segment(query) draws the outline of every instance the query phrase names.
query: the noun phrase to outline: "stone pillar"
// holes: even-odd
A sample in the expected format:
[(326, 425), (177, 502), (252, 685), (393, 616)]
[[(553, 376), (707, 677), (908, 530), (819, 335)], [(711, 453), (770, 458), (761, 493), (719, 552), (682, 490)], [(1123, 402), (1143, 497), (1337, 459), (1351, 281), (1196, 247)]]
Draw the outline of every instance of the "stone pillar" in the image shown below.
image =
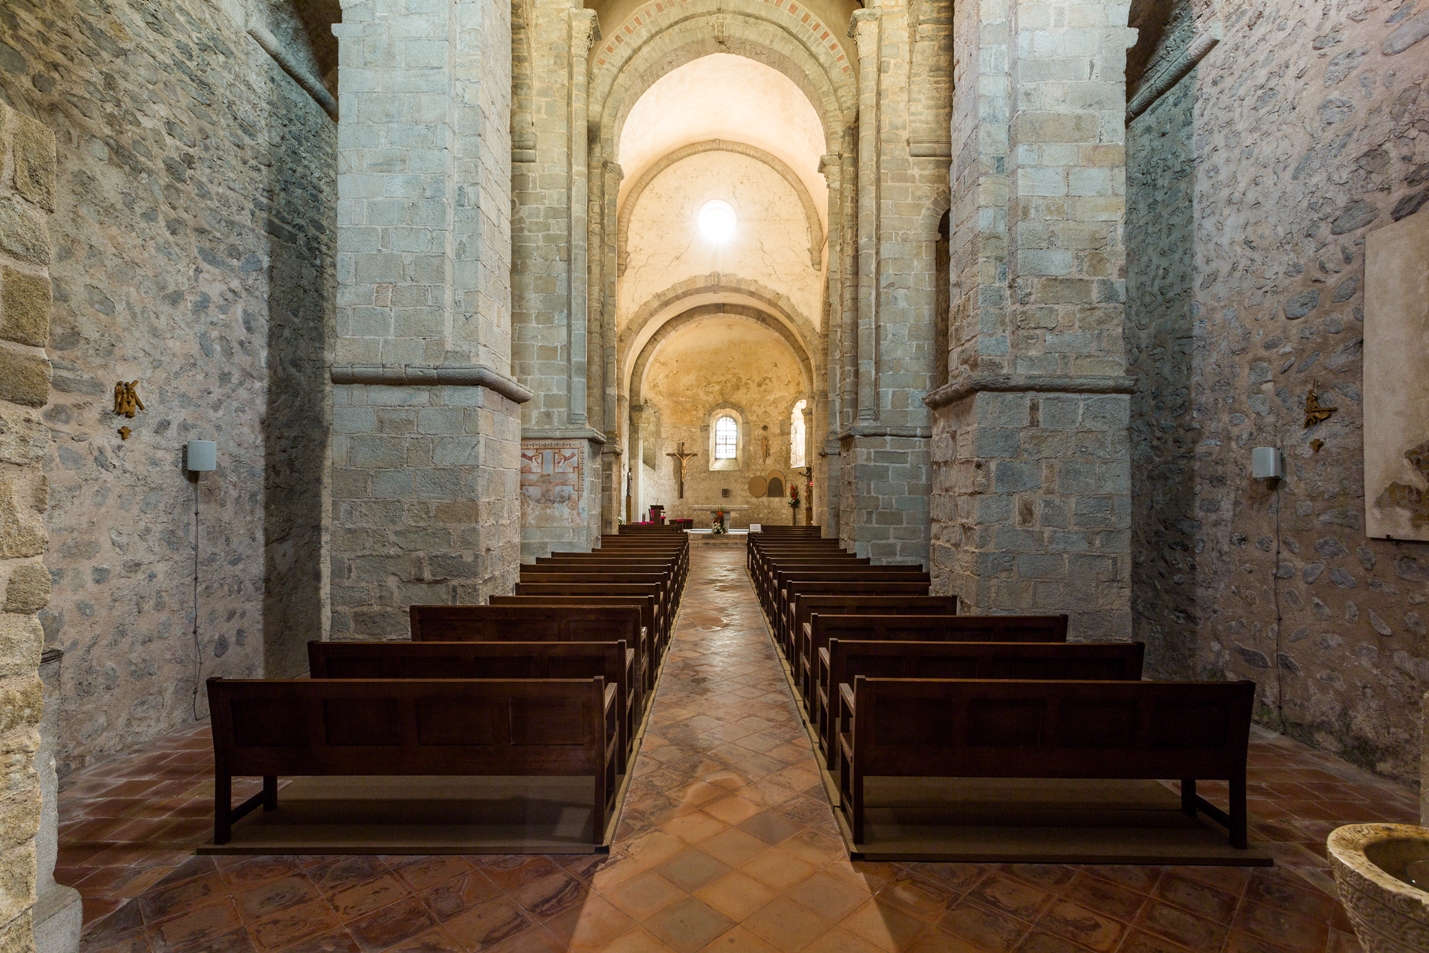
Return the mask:
[(643, 483), (643, 436), (642, 429), (645, 410), (643, 405), (636, 405), (629, 408), (629, 432), (627, 440), (628, 453), (627, 460), (631, 470), (631, 493), (633, 501), (633, 521), (638, 522), (643, 519), (642, 487)]
[[(604, 432), (593, 425), (587, 400), (590, 332), (590, 202), (588, 169), (602, 176), (600, 165), (590, 163), (586, 110), (588, 73), (586, 54), (598, 30), (595, 13), (560, 0), (535, 0), (532, 16), (533, 75), (537, 76), (531, 121), (536, 142), (531, 161), (518, 168), (515, 183), (515, 232), (513, 236), (513, 368), (516, 378), (536, 395), (523, 409), (521, 438), (523, 454), (521, 552), (527, 562), (556, 550), (587, 550), (597, 543), (601, 529)], [(601, 297), (597, 320), (605, 313), (604, 281), (593, 293)], [(594, 190), (604, 205), (605, 181)], [(606, 337), (599, 327), (595, 330), (602, 348)]]
[(50, 578), (41, 560), (48, 541), (44, 523), (48, 492), (41, 462), (49, 448), (48, 432), (38, 413), (50, 392), (50, 365), (45, 349), (49, 335), (51, 300), (48, 214), (53, 211), (56, 173), (54, 136), (39, 123), (0, 104), (0, 594), (0, 778), (0, 950), (28, 950), (35, 945), (35, 921), (48, 911), (36, 911), (37, 891), (52, 883), (53, 857), (42, 875), (35, 837), (42, 827), (42, 810), (52, 811), (53, 799), (44, 805), (40, 775), (36, 768), (43, 704), (40, 668), (44, 637), (36, 613), (49, 602)]
[(333, 28), (339, 38), (342, 102), (339, 128), (338, 323), (334, 357), (331, 512), (331, 635), (335, 638), (406, 638), (406, 606), (415, 603), (479, 602), (514, 585), (519, 564), (519, 407), (531, 394), (510, 377), (510, 109), (511, 63), (510, 6), (497, 0), (344, 0), (344, 21)]
[(908, 288), (909, 261), (916, 252), (909, 239), (935, 189), (946, 185), (919, 181), (914, 173), (908, 137), (908, 91), (911, 79), (907, 4), (892, 2), (854, 13), (854, 27), (860, 65), (856, 176), (844, 173), (842, 182), (857, 182), (856, 227), (856, 332), (844, 331), (842, 373), (855, 375), (856, 387), (845, 377), (842, 388), (844, 426), (839, 435), (838, 534), (845, 548), (881, 563), (926, 563), (928, 559), (929, 411), (907, 395), (928, 391), (933, 377), (932, 355), (918, 342), (919, 328), (933, 326), (932, 302), (915, 301)]
[(55, 763), (61, 685), (60, 680), (63, 651), (49, 648), (42, 656), (40, 671), (44, 693), (43, 712), (40, 728), (40, 742), (35, 761), (35, 769), (39, 776), (42, 802), (40, 826), (36, 840), (37, 868), (36, 899), (34, 910), (34, 936), (36, 953), (74, 953), (78, 950), (82, 929), (82, 903), (80, 894), (74, 888), (58, 884), (53, 876), (58, 850), (58, 782)]
[(933, 562), (936, 591), (957, 593), (969, 612), (1068, 612), (1075, 638), (1130, 638), (1130, 466), (1128, 432), (1130, 381), (1124, 374), (1124, 61), (1131, 38), (1125, 6), (1094, 0), (1061, 5), (1020, 0), (983, 8), (983, 18), (955, 7), (955, 36), (960, 74), (956, 82), (952, 223), (953, 282), (949, 382), (925, 400), (936, 411)]

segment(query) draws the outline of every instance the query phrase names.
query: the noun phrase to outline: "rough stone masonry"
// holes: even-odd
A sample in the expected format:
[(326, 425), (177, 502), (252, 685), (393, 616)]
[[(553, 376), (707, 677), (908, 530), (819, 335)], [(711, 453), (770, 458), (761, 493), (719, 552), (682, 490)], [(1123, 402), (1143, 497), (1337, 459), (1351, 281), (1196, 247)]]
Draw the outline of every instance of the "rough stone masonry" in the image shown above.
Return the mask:
[(39, 122), (0, 104), (0, 595), (0, 822), (0, 952), (32, 949), (32, 914), (37, 878), (35, 835), (40, 823), (40, 783), (34, 765), (43, 700), (39, 669), (44, 636), (37, 614), (51, 598), (49, 576), (41, 562), (48, 540), (43, 520), (49, 488), (41, 465), (51, 441), (38, 412), (49, 399), (51, 368), (44, 348), (49, 334), (51, 241), (49, 222), (55, 207), (56, 168), (54, 135)]

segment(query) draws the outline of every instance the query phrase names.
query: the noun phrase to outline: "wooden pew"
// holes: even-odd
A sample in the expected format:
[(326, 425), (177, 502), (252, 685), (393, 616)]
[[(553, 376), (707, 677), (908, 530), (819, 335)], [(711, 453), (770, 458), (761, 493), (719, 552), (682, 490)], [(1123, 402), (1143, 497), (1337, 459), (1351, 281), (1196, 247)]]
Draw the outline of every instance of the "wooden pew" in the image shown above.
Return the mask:
[(888, 566), (869, 566), (843, 571), (793, 570), (779, 570), (775, 573), (773, 612), (772, 618), (777, 619), (788, 616), (791, 602), (799, 591), (805, 587), (822, 584), (867, 585), (898, 583), (912, 583), (923, 587), (920, 594), (927, 595), (931, 584), (930, 575), (920, 569)]
[(800, 687), (812, 718), (816, 717), (817, 691), (821, 685), (831, 694), (838, 686), (828, 684), (828, 641), (832, 639), (875, 641), (941, 641), (1023, 643), (1066, 643), (1069, 618), (1065, 615), (1018, 616), (941, 616), (912, 614), (884, 615), (860, 610), (838, 613), (821, 613), (816, 609), (804, 626), (800, 644)]
[(809, 655), (810, 620), (818, 612), (830, 616), (957, 616), (957, 596), (911, 596), (905, 593), (878, 593), (840, 592), (797, 594), (796, 601), (790, 608), (787, 629), (789, 633), (789, 670), (798, 676), (800, 660)]
[(639, 614), (642, 651), (645, 660), (645, 673), (641, 681), (641, 691), (647, 698), (663, 654), (656, 625), (658, 606), (654, 595), (633, 596), (544, 596), (521, 595), (505, 596), (492, 595), (488, 601), (491, 607), (525, 608), (539, 608), (561, 612), (574, 608), (635, 608)]
[(624, 641), (627, 646), (637, 714), (643, 713), (648, 698), (649, 636), (643, 637), (639, 608), (630, 605), (598, 606), (573, 606), (528, 604), (520, 606), (411, 606), (408, 613), (412, 642), (597, 642)]
[(869, 560), (855, 557), (847, 554), (829, 557), (800, 557), (791, 559), (771, 560), (763, 563), (752, 577), (756, 580), (756, 592), (767, 615), (772, 615), (778, 598), (779, 574), (783, 572), (807, 574), (825, 572), (854, 572), (864, 569), (876, 569)]
[[(837, 736), (842, 811), (858, 844), (864, 843), (864, 779), (869, 776), (969, 778), (1182, 779), (1182, 810), (1193, 816), (1199, 810), (1227, 827), (1233, 847), (1247, 848), (1246, 771), (1249, 727), (1255, 692), (1254, 682), (1012, 681), (892, 679), (857, 677), (852, 685), (840, 686), (840, 699), (853, 715), (838, 719), (852, 727)], [(1219, 810), (1195, 793), (1197, 780), (1229, 781), (1229, 813)]]
[(819, 685), (818, 699), (819, 715), (817, 729), (824, 748), (826, 766), (832, 773), (837, 767), (835, 738), (848, 726), (839, 726), (834, 718), (825, 716), (829, 685), (837, 698), (838, 685), (851, 684), (856, 677), (935, 679), (1113, 680), (1136, 681), (1142, 677), (1145, 643), (985, 642), (945, 641), (863, 641), (831, 638), (826, 648), (828, 681)]
[(795, 660), (795, 644), (799, 641), (797, 635), (803, 623), (809, 622), (809, 613), (799, 611), (799, 603), (817, 596), (927, 596), (931, 584), (916, 580), (912, 582), (883, 580), (875, 582), (812, 582), (798, 579), (796, 584), (785, 591), (786, 611), (773, 619), (770, 625), (779, 639), (779, 646), (791, 665)]
[(621, 714), (621, 744), (617, 770), (624, 773), (630, 746), (637, 726), (629, 649), (624, 641), (594, 642), (308, 642), (310, 676), (314, 679), (376, 679), (380, 678), (587, 679), (598, 676), (617, 688), (617, 706)]
[(527, 584), (552, 584), (563, 587), (575, 585), (606, 584), (636, 584), (656, 587), (660, 611), (664, 618), (671, 619), (677, 607), (670, 576), (666, 573), (629, 572), (594, 568), (568, 567), (557, 570), (549, 567), (530, 567), (522, 566), (518, 583)]
[(624, 554), (617, 551), (608, 553), (597, 552), (576, 554), (566, 553), (537, 558), (534, 567), (541, 570), (564, 571), (569, 567), (596, 567), (619, 571), (658, 572), (670, 574), (677, 601), (682, 593), (686, 577), (678, 559), (664, 557), (657, 554)]
[(671, 620), (665, 613), (659, 586), (635, 583), (568, 583), (530, 582), (517, 582), (514, 594), (520, 596), (534, 596), (548, 598), (625, 596), (630, 597), (648, 596), (655, 600), (654, 624), (649, 640), (651, 647), (651, 677), (668, 644)]
[[(580, 680), (389, 679), (375, 680), (231, 680), (210, 678), (207, 683), (215, 758), (215, 845), (230, 841), (232, 824), (261, 804), (267, 811), (277, 807), (277, 779), (282, 776), (592, 776), (594, 839), (600, 844), (616, 790), (617, 751), (620, 741), (616, 688), (598, 677)], [(262, 776), (264, 790), (235, 809), (232, 805), (232, 777)]]

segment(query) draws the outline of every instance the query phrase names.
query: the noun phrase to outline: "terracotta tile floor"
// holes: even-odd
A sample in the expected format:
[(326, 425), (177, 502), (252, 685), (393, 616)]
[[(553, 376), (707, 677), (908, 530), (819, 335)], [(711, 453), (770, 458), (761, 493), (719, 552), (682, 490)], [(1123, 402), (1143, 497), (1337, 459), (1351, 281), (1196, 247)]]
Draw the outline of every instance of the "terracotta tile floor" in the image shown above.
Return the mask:
[(1121, 951), (1127, 953), (1358, 951), (1333, 891), (1321, 845), (1330, 830), (1344, 821), (1416, 819), (1413, 795), (1285, 739), (1258, 732), (1252, 746), (1252, 837), (1275, 853), (1275, 869), (849, 863), (839, 839), (810, 748), (745, 574), (742, 547), (711, 544), (695, 548), (688, 592), (612, 853), (607, 857), (315, 857), (197, 858), (191, 850), (209, 834), (210, 750), (206, 728), (166, 738), (128, 759), (90, 768), (63, 792), (59, 879), (84, 895), (87, 951), (460, 951), (526, 951), (866, 953), (881, 951)]

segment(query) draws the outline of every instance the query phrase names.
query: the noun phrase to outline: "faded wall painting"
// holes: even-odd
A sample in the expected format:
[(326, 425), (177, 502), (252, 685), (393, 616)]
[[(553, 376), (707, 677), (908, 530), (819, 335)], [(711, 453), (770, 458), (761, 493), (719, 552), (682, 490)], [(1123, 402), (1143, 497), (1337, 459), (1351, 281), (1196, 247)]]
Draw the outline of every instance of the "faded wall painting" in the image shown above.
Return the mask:
[(521, 484), (523, 519), (531, 519), (539, 514), (547, 518), (538, 521), (543, 525), (549, 525), (551, 517), (566, 518), (573, 524), (580, 522), (580, 505), (582, 486), (582, 447), (579, 441), (523, 441), (521, 453)]
[(1366, 240), (1366, 262), (1364, 379), (1366, 528), (1368, 536), (1429, 541), (1429, 214), (1420, 213), (1370, 233)]

